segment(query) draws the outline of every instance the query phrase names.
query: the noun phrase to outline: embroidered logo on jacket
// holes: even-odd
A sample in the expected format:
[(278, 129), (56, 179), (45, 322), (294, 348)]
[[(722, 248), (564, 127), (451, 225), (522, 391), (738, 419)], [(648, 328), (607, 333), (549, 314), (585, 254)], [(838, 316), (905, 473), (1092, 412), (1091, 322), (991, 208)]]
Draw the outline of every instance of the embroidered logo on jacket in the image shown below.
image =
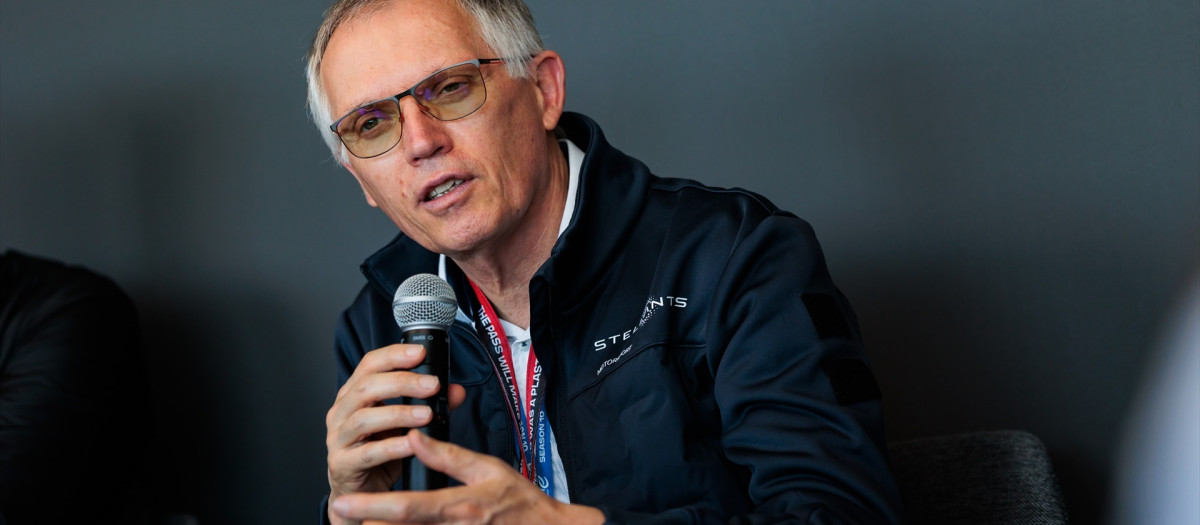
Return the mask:
[[(645, 304), (637, 325), (624, 331), (593, 342), (594, 351), (600, 351), (616, 347), (625, 341), (627, 341), (651, 320), (660, 309), (667, 308), (686, 308), (688, 304), (688, 298), (675, 296), (660, 296), (648, 298)], [(607, 367), (617, 362), (631, 350), (633, 346), (626, 346), (618, 355), (604, 361), (596, 372), (597, 376)]]

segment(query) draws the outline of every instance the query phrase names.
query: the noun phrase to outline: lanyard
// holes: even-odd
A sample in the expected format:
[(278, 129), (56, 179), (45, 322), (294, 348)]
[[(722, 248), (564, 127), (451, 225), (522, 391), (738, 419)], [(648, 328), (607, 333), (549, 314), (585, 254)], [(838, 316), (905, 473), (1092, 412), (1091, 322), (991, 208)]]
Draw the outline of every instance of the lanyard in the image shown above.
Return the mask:
[(524, 407), (514, 376), (514, 360), (508, 339), (490, 302), (475, 283), (469, 282), (480, 304), (477, 327), (482, 340), (491, 342), (492, 349), (489, 353), (509, 402), (510, 413), (517, 431), (517, 450), (522, 475), (539, 486), (549, 496), (554, 497), (553, 467), (547, 443), (550, 438), (543, 402), (544, 384), (542, 380), (542, 368), (531, 345), (526, 370), (525, 392), (523, 397), (527, 402)]

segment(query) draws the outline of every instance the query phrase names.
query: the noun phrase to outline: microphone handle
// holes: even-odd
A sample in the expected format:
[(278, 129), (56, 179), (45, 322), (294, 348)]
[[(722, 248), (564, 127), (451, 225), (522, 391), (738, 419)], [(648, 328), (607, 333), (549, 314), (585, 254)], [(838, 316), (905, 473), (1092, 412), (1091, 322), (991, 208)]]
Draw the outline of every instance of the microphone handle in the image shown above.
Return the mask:
[[(425, 357), (423, 362), (411, 371), (416, 373), (436, 376), (439, 381), (439, 392), (428, 399), (408, 399), (409, 404), (430, 406), (432, 413), (432, 421), (420, 430), (436, 440), (449, 441), (449, 421), (448, 388), (449, 383), (448, 334), (446, 330), (433, 328), (416, 328), (403, 331), (403, 343), (418, 344), (425, 348)], [(409, 490), (428, 490), (444, 488), (448, 485), (448, 479), (445, 474), (428, 468), (415, 458), (410, 459), (406, 474), (405, 488)]]

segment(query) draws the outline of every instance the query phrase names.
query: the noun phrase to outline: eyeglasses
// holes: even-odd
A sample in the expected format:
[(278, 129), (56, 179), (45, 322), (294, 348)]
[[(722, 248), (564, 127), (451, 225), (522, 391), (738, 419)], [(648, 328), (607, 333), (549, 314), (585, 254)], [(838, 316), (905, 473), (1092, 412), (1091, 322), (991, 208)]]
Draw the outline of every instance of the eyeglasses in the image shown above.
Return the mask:
[(330, 126), (331, 131), (337, 134), (350, 153), (359, 158), (372, 158), (388, 152), (400, 142), (402, 133), (400, 99), (410, 95), (426, 114), (441, 121), (451, 121), (463, 118), (477, 111), (486, 101), (486, 88), (479, 66), (504, 61), (502, 58), (481, 58), (453, 65), (438, 71), (422, 80), (406, 91), (391, 97), (364, 104), (341, 117)]

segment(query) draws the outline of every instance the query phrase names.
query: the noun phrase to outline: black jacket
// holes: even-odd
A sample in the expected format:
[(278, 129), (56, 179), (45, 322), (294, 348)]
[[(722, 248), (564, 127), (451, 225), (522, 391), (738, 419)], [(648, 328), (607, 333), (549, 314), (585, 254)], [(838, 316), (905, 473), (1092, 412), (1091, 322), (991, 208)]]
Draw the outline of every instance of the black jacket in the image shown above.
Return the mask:
[[(890, 523), (900, 521), (899, 497), (886, 463), (878, 389), (865, 363), (855, 317), (828, 275), (820, 248), (808, 223), (745, 190), (711, 188), (689, 180), (655, 178), (643, 164), (609, 146), (595, 122), (569, 112), (559, 122), (569, 139), (586, 151), (573, 220), (530, 283), (532, 345), (548, 374), (547, 410), (567, 475), (571, 502), (600, 507), (612, 523), (758, 523), (786, 521), (817, 523)], [(363, 264), (368, 283), (341, 319), (335, 336), (340, 385), (345, 382), (365, 352), (401, 340), (391, 309), (392, 294), (404, 279), (416, 273), (437, 273), (438, 257), (402, 235)], [(451, 441), (517, 463), (506, 399), (483, 346), (468, 322), (460, 318), (451, 329), (451, 381), (465, 386), (468, 398), (451, 416)], [(475, 298), (460, 270), (447, 261), (447, 274), (464, 312), (476, 312)]]

